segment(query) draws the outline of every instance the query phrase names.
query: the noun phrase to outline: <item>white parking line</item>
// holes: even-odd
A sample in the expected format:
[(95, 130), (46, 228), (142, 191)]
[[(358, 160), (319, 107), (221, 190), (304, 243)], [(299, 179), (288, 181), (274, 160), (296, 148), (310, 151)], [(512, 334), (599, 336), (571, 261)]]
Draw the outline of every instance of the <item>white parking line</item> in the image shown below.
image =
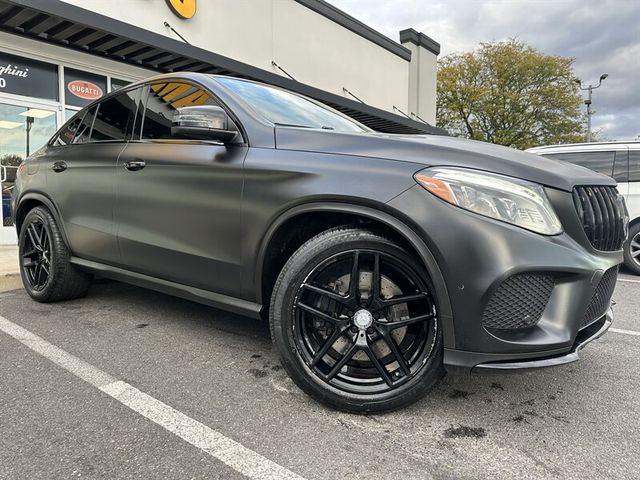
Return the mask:
[(635, 336), (640, 336), (640, 332), (638, 331), (627, 330), (623, 329), (611, 328), (608, 330), (611, 332), (617, 333), (630, 335)]
[(623, 278), (618, 278), (618, 281), (624, 282), (635, 283), (640, 283), (640, 280), (629, 279)]
[(276, 480), (284, 479), (297, 480), (304, 480), (303, 478), (235, 441), (178, 411), (155, 398), (148, 395), (123, 381), (118, 380), (105, 372), (70, 354), (0, 315), (0, 330), (12, 337), (39, 354), (105, 393), (129, 408), (229, 466), (249, 478)]

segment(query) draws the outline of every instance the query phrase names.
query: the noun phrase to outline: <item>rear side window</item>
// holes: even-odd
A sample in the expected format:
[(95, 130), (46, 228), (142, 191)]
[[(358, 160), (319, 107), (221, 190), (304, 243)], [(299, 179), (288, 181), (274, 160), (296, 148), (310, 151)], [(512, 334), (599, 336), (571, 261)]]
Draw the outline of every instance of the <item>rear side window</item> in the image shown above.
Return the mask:
[(52, 145), (57, 146), (64, 146), (73, 143), (74, 137), (78, 131), (84, 117), (85, 111), (81, 111), (59, 131), (52, 143)]
[(136, 90), (132, 90), (115, 96), (99, 103), (96, 117), (95, 118), (91, 135), (91, 142), (102, 141), (126, 141), (130, 127), (133, 123), (136, 111)]
[(76, 132), (73, 142), (75, 144), (80, 144), (89, 142), (90, 138), (91, 130), (95, 116), (97, 108), (97, 106), (94, 106), (86, 112)]
[(575, 152), (569, 153), (547, 154), (545, 156), (575, 164), (582, 166), (611, 177), (613, 176), (615, 155), (615, 151), (605, 151), (603, 152)]
[(629, 150), (629, 181), (634, 182), (640, 182), (640, 150)]
[(171, 139), (178, 138), (171, 135), (171, 129), (174, 111), (178, 108), (190, 106), (213, 105), (219, 105), (210, 93), (200, 87), (182, 82), (164, 82), (150, 85), (147, 98), (142, 128), (142, 139), (154, 140), (159, 139)]

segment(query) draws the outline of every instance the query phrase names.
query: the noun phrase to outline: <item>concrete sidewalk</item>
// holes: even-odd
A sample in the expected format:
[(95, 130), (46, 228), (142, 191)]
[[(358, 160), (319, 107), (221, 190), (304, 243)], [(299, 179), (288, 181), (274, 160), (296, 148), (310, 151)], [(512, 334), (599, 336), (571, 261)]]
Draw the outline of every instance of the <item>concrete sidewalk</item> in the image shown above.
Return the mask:
[(0, 246), (0, 292), (17, 289), (22, 287), (22, 284), (19, 271), (18, 252), (18, 246)]

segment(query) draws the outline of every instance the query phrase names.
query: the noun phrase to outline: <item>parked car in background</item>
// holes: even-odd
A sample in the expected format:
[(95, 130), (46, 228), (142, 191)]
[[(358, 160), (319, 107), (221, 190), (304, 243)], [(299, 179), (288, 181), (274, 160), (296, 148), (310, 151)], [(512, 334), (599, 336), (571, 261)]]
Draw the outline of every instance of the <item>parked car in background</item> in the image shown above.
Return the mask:
[(532, 148), (526, 151), (550, 158), (573, 163), (614, 178), (618, 183), (618, 191), (625, 197), (630, 217), (629, 235), (624, 247), (625, 265), (636, 274), (640, 275), (640, 142), (636, 141), (628, 142), (606, 142), (579, 144), (556, 145)]
[[(314, 100), (276, 87), (231, 77), (184, 73), (157, 76), (110, 93), (77, 113), (18, 172), (13, 198), (23, 284), (31, 298), (42, 303), (84, 296), (94, 275), (110, 277), (269, 321), (272, 339), (287, 372), (300, 388), (329, 406), (362, 413), (399, 408), (416, 400), (432, 388), (447, 369), (470, 372), (517, 370), (573, 363), (583, 345), (605, 333), (612, 323), (611, 303), (628, 223), (624, 199), (615, 190), (615, 180), (576, 166), (503, 147), (446, 136), (381, 134)], [(608, 210), (609, 217), (584, 215), (599, 205)]]

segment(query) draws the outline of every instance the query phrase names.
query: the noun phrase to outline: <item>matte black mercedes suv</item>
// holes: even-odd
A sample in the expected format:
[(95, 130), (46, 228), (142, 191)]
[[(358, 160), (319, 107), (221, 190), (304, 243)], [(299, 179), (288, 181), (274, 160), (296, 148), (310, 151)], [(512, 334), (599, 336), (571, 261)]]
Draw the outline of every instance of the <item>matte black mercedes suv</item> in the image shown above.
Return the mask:
[(610, 306), (628, 221), (625, 206), (612, 179), (578, 166), (488, 144), (443, 136), (394, 135), (378, 133), (311, 99), (275, 87), (228, 77), (184, 73), (158, 76), (105, 96), (71, 118), (50, 141), (19, 168), (12, 207), (19, 238), (22, 277), (27, 291), (36, 301), (47, 302), (84, 296), (94, 275), (125, 281), (254, 317), (268, 316), (273, 340), (287, 372), (302, 390), (328, 405), (351, 411), (382, 411), (410, 404), (431, 388), (447, 369), (471, 371), (507, 370), (558, 365), (576, 360), (579, 348), (606, 331), (612, 320)]

